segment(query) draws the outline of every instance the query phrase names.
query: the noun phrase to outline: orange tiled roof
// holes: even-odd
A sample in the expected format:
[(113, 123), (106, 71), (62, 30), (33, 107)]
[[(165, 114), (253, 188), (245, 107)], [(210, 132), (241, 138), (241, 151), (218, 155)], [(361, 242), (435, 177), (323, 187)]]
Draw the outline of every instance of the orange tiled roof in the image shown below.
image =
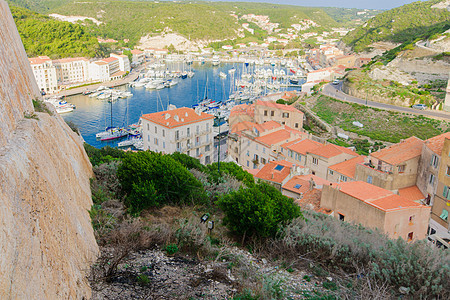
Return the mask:
[(326, 158), (330, 158), (341, 154), (344, 153), (355, 156), (358, 156), (358, 154), (351, 150), (344, 147), (332, 144), (327, 144), (308, 151), (308, 153), (318, 155), (318, 156)]
[(242, 105), (237, 105), (232, 108), (230, 112), (230, 116), (241, 115), (249, 115), (250, 117), (254, 117), (254, 111), (255, 107), (252, 103), (251, 105), (247, 104), (240, 104)]
[(302, 138), (286, 143), (282, 145), (283, 148), (288, 149), (301, 154), (306, 155), (307, 152), (319, 147), (323, 146), (324, 145), (320, 143), (309, 139), (305, 139)]
[(332, 213), (332, 210), (320, 207), (321, 191), (316, 189), (312, 189), (314, 190), (308, 191), (306, 192), (301, 199), (299, 199), (295, 200), (295, 204), (296, 203), (303, 209), (314, 210), (314, 211), (323, 213), (328, 215)]
[(410, 200), (415, 201), (423, 200), (425, 197), (416, 185), (408, 187), (399, 189), (398, 191), (399, 195), (405, 198)]
[(448, 132), (431, 138), (426, 140), (425, 143), (426, 146), (436, 154), (439, 156), (441, 156), (444, 143), (445, 139), (450, 139), (450, 132)]
[(30, 64), (41, 64), (47, 61), (51, 61), (51, 59), (47, 56), (40, 56), (38, 57), (28, 58), (30, 62)]
[(361, 181), (356, 181), (354, 182), (349, 182), (341, 183), (337, 185), (337, 189), (341, 192), (353, 197), (379, 209), (385, 211), (389, 211), (406, 208), (413, 207), (421, 207), (422, 205), (398, 195), (397, 195), (392, 192), (365, 182)]
[(194, 110), (190, 108), (183, 107), (172, 110), (147, 114), (142, 115), (141, 118), (168, 128), (171, 128), (185, 125), (214, 118), (214, 116), (203, 112), (201, 112), (199, 116)]
[(356, 165), (364, 162), (365, 156), (359, 156), (340, 163), (330, 166), (329, 169), (353, 179), (355, 178)]
[[(278, 183), (281, 183), (290, 173), (290, 171), (293, 165), (292, 163), (283, 160), (281, 161), (271, 161), (265, 165), (263, 167), (255, 176), (257, 178)], [(279, 171), (275, 169), (278, 165), (283, 166), (283, 168)]]
[(246, 130), (251, 130), (255, 127), (260, 133), (277, 128), (282, 126), (282, 125), (274, 121), (269, 121), (262, 124), (257, 124), (253, 122), (245, 121), (243, 121), (233, 125), (231, 132), (233, 133), (240, 132)]
[(143, 51), (136, 49), (134, 49), (130, 51), (132, 54), (140, 54), (145, 53)]
[(101, 60), (104, 62), (109, 63), (114, 61), (118, 61), (119, 60), (115, 57), (109, 57)]
[(425, 142), (418, 138), (413, 136), (401, 142), (380, 150), (371, 154), (370, 156), (378, 159), (392, 165), (397, 165), (413, 158), (421, 155), (422, 147)]
[[(284, 141), (286, 142), (296, 133), (294, 130), (286, 129), (281, 129), (274, 132), (255, 138), (255, 140), (256, 140), (263, 143), (267, 145), (272, 145), (280, 143)], [(302, 133), (297, 131), (298, 135)]]
[(313, 180), (316, 185), (316, 187), (319, 186), (329, 185), (333, 184), (331, 182), (327, 180), (312, 174), (307, 174), (309, 175), (302, 175), (296, 176), (300, 179), (308, 181), (311, 179), (313, 179)]
[(292, 105), (280, 104), (270, 101), (265, 101), (257, 100), (256, 103), (256, 105), (274, 108), (287, 111), (293, 111), (303, 114), (302, 112), (298, 110), (294, 107)]
[(294, 176), (282, 186), (283, 189), (288, 190), (295, 193), (301, 194), (305, 193), (310, 190), (310, 182), (306, 180), (302, 179), (298, 176)]

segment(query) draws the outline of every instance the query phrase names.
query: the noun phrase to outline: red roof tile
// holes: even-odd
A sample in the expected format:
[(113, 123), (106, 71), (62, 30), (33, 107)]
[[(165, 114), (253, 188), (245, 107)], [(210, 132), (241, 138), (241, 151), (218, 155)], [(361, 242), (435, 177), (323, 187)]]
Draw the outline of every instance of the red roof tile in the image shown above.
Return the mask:
[(293, 134), (290, 130), (284, 129), (283, 129), (255, 138), (255, 140), (256, 140), (263, 143), (267, 145), (274, 145), (283, 142), (287, 142), (293, 135)]
[(336, 188), (341, 192), (353, 197), (379, 209), (384, 211), (388, 211), (406, 208), (411, 207), (421, 207), (422, 205), (398, 195), (397, 195), (392, 192), (365, 182), (361, 181), (357, 181), (353, 182), (347, 182), (338, 184)]
[(243, 115), (247, 115), (251, 117), (254, 117), (254, 105), (244, 104), (240, 104), (242, 105), (237, 105), (232, 108), (230, 112), (230, 116)]
[(401, 142), (380, 150), (371, 154), (370, 156), (378, 159), (392, 165), (397, 165), (413, 158), (421, 155), (422, 147), (425, 142), (418, 138), (413, 136)]
[(425, 197), (416, 185), (408, 187), (399, 189), (398, 191), (399, 195), (405, 198), (413, 201), (417, 201), (425, 199)]
[(306, 155), (308, 151), (312, 151), (316, 148), (323, 146), (324, 145), (320, 143), (309, 139), (305, 139), (301, 138), (302, 139), (298, 139), (291, 142), (286, 143), (282, 145), (283, 148), (288, 149), (301, 154)]
[(425, 141), (425, 145), (436, 154), (439, 156), (441, 156), (444, 143), (445, 139), (450, 139), (450, 132), (448, 132), (431, 138)]
[[(263, 167), (255, 176), (257, 178), (278, 183), (282, 183), (282, 182), (290, 173), (290, 171), (293, 165), (292, 163), (285, 161), (281, 160), (283, 161), (271, 161), (265, 165)], [(280, 167), (278, 168), (282, 170), (276, 170), (277, 166), (282, 166), (282, 168)]]
[(107, 63), (109, 63), (114, 61), (118, 61), (119, 60), (115, 57), (110, 57), (100, 60)]
[(350, 154), (348, 155), (358, 156), (358, 154), (351, 150), (344, 147), (332, 144), (327, 144), (308, 151), (308, 153), (320, 156), (320, 157), (329, 158), (339, 155), (343, 153)]
[(294, 107), (292, 105), (280, 104), (270, 101), (265, 101), (257, 100), (256, 103), (256, 105), (268, 107), (284, 110), (289, 111), (295, 111), (300, 113), (303, 114), (302, 112), (298, 110)]
[(282, 186), (283, 189), (288, 190), (295, 193), (302, 194), (310, 190), (310, 182), (306, 180), (298, 178), (300, 177), (298, 176), (294, 176)]
[(183, 107), (172, 110), (147, 114), (142, 115), (141, 118), (163, 126), (169, 128), (171, 128), (185, 125), (214, 118), (215, 116), (201, 112), (199, 116), (194, 110), (190, 108)]
[(365, 156), (357, 156), (359, 157), (352, 158), (346, 161), (330, 166), (329, 169), (346, 176), (353, 179), (355, 178), (356, 165), (364, 162)]

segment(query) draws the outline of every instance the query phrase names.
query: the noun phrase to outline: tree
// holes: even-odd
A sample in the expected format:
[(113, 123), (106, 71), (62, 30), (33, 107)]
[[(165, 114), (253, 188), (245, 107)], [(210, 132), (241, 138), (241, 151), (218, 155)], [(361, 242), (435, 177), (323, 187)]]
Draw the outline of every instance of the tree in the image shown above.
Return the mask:
[(301, 216), (299, 207), (294, 203), (292, 199), (283, 195), (275, 188), (265, 183), (259, 183), (249, 188), (242, 188), (229, 194), (224, 195), (219, 199), (218, 204), (225, 214), (224, 223), (232, 232), (242, 235), (244, 241), (246, 236), (256, 235), (260, 237), (264, 237), (275, 236), (280, 226), (285, 224), (294, 218)]
[(119, 167), (117, 174), (122, 187), (122, 192), (126, 195), (125, 202), (130, 211), (135, 214), (149, 207), (156, 207), (168, 204), (180, 205), (189, 203), (194, 204), (203, 204), (206, 200), (206, 196), (200, 182), (180, 163), (174, 160), (171, 156), (153, 152), (140, 152), (136, 153), (127, 153), (122, 160), (122, 164)]

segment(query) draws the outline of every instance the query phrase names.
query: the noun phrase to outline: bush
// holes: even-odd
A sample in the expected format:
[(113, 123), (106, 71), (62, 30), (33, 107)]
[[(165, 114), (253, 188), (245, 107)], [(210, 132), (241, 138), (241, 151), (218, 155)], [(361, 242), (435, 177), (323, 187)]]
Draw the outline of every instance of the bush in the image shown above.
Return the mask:
[(180, 163), (189, 170), (194, 169), (201, 171), (205, 171), (206, 167), (205, 166), (201, 164), (199, 160), (188, 155), (182, 153), (176, 152), (170, 155), (172, 158)]
[(218, 169), (218, 163), (216, 162), (206, 166), (207, 168), (207, 172), (209, 176), (209, 180), (214, 183), (218, 183), (222, 177), (223, 173), (228, 174), (233, 177), (242, 182), (247, 186), (254, 186), (254, 179), (252, 175), (244, 170), (239, 166), (233, 162), (220, 162), (220, 175)]
[(170, 244), (165, 247), (165, 251), (166, 251), (168, 255), (172, 255), (178, 252), (179, 250), (177, 245), (175, 244)]
[(206, 197), (201, 184), (182, 164), (175, 160), (170, 156), (152, 152), (138, 152), (136, 153), (126, 153), (117, 172), (118, 177), (122, 187), (122, 191), (126, 197), (125, 203), (133, 214), (140, 213), (144, 208), (162, 206), (166, 204), (201, 204), (205, 203)]
[(125, 152), (116, 148), (113, 148), (109, 146), (104, 147), (100, 149), (98, 149), (86, 143), (85, 142), (84, 147), (86, 152), (93, 166), (96, 166), (101, 164), (119, 160), (125, 155)]
[(284, 196), (275, 188), (265, 183), (259, 183), (249, 188), (242, 188), (237, 191), (222, 196), (218, 202), (219, 207), (225, 212), (224, 223), (231, 231), (244, 236), (250, 236), (255, 235), (263, 237), (275, 236), (280, 226), (301, 215), (299, 207), (289, 198)]

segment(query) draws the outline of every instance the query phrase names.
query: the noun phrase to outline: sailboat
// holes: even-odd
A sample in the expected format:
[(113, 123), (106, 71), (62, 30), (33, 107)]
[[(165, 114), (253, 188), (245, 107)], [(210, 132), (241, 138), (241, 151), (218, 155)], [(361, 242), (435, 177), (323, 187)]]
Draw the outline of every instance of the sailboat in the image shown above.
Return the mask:
[(128, 135), (128, 131), (123, 128), (114, 127), (113, 124), (113, 116), (112, 105), (112, 101), (109, 101), (110, 105), (111, 113), (111, 122), (110, 126), (105, 129), (105, 131), (97, 133), (96, 138), (101, 140), (102, 141), (106, 141), (115, 139), (123, 137)]

